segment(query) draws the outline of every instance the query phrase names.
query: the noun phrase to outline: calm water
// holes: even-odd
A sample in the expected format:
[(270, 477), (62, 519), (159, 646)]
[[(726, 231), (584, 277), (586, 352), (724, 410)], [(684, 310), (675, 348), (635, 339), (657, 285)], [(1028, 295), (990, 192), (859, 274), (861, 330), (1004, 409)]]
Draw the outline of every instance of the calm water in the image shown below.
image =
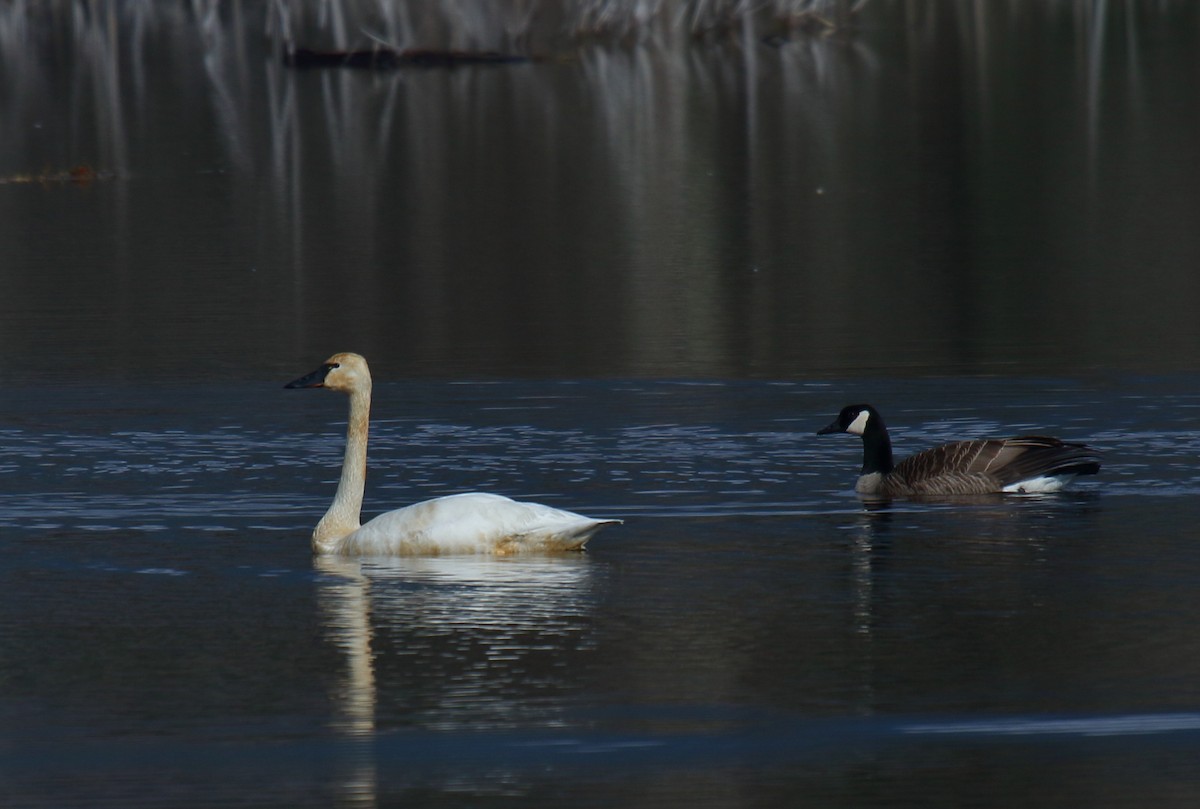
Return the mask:
[[(1197, 11), (1189, 4), (1104, 4), (921, 13), (879, 1), (853, 37), (596, 44), (551, 64), (409, 73), (286, 72), (272, 55), (255, 2), (212, 21), (134, 3), (32, 25), (17, 5), (0, 11), (0, 785), (4, 806), (1192, 806), (1200, 799), (1200, 542), (1200, 286)], [(331, 393), (281, 388), (339, 349), (364, 352), (377, 376), (366, 513), (453, 491), (490, 490), (627, 521), (596, 536), (585, 554), (546, 558), (313, 560), (307, 536), (334, 493), (346, 403)], [(956, 438), (1038, 431), (1095, 444), (1105, 455), (1103, 474), (1057, 496), (864, 506), (851, 492), (862, 451), (854, 438), (813, 434), (850, 401), (873, 401), (887, 416), (899, 454)], [(50, 175), (83, 162), (105, 174), (80, 185)]]
[(473, 487), (532, 497), (629, 522), (596, 538), (587, 554), (551, 558), (313, 561), (306, 535), (333, 493), (344, 401), (323, 391), (285, 391), (274, 385), (31, 388), (4, 408), (2, 588), (4, 783), (9, 805), (360, 805), (403, 799), (433, 804), (734, 805), (1190, 805), (1199, 789), (1200, 649), (1196, 639), (1200, 406), (1199, 379), (1193, 376), (1094, 380), (886, 380), (899, 447), (915, 447), (952, 435), (1004, 433), (1049, 425), (1106, 450), (1104, 477), (1056, 497), (866, 508), (849, 492), (859, 458), (854, 440), (812, 435), (862, 383), (594, 381), (379, 384), (367, 510)]

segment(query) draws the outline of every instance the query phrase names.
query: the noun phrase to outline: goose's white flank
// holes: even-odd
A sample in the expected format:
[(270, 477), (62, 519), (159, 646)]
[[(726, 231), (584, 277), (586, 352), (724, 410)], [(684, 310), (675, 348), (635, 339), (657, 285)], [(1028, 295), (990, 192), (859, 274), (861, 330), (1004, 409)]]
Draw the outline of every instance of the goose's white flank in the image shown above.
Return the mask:
[(379, 515), (365, 524), (359, 524), (364, 491), (372, 382), (366, 359), (355, 353), (334, 354), (317, 370), (284, 386), (288, 388), (326, 388), (348, 394), (350, 402), (347, 440), (340, 481), (332, 504), (312, 534), (312, 547), (316, 554), (377, 555), (499, 554), (581, 550), (594, 533), (606, 525), (622, 522), (614, 519), (597, 519), (535, 503), (520, 502), (498, 495), (474, 492), (435, 498)]

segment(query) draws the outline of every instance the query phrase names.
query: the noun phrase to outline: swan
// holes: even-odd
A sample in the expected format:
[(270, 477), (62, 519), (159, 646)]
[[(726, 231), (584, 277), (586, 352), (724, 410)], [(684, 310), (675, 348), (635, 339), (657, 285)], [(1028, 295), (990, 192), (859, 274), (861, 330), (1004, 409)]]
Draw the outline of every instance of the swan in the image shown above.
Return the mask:
[(313, 553), (367, 556), (384, 555), (495, 554), (580, 550), (597, 530), (621, 520), (597, 519), (535, 503), (520, 502), (494, 494), (471, 492), (435, 498), (379, 515), (365, 524), (359, 524), (364, 490), (372, 382), (366, 359), (355, 353), (337, 353), (311, 373), (287, 384), (285, 388), (326, 388), (350, 395), (346, 449), (339, 484), (332, 504), (312, 533)]
[(1058, 491), (1078, 475), (1097, 474), (1101, 465), (1098, 453), (1084, 444), (1068, 443), (1052, 437), (1036, 436), (960, 441), (925, 450), (894, 464), (889, 434), (878, 411), (870, 405), (862, 404), (844, 407), (836, 419), (816, 434), (848, 433), (861, 436), (864, 448), (864, 463), (855, 488), (858, 493), (870, 496), (970, 495), (1000, 493), (1037, 493)]

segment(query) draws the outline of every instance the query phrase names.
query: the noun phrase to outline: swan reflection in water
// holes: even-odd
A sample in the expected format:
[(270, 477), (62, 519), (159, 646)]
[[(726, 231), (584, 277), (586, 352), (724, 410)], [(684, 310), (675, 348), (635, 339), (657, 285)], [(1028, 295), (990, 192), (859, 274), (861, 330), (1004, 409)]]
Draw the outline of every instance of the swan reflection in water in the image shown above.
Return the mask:
[[(468, 733), (491, 729), (560, 727), (565, 721), (561, 700), (553, 699), (571, 687), (577, 656), (591, 648), (591, 614), (596, 598), (596, 568), (586, 555), (513, 557), (465, 556), (429, 557), (365, 557), (315, 556), (319, 606), (326, 633), (346, 657), (344, 673), (336, 687), (334, 727), (348, 744), (353, 761), (344, 783), (345, 797), (360, 805), (374, 805), (377, 781), (374, 740), (377, 731), (400, 729)], [(459, 773), (455, 787), (463, 787)]]

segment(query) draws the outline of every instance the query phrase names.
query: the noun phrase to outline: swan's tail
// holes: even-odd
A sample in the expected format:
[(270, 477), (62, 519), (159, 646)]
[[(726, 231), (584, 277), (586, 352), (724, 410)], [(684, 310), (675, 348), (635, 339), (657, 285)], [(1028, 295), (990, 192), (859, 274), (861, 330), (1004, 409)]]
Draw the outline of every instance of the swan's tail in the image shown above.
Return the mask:
[(498, 545), (497, 554), (509, 554), (533, 551), (537, 552), (554, 551), (581, 551), (594, 534), (606, 526), (624, 523), (619, 519), (586, 519), (548, 531), (544, 528), (515, 535)]
[(575, 534), (574, 538), (576, 542), (572, 549), (582, 549), (595, 533), (606, 526), (611, 525), (622, 524), (624, 520), (616, 519), (606, 519), (602, 520), (594, 520), (581, 531)]

